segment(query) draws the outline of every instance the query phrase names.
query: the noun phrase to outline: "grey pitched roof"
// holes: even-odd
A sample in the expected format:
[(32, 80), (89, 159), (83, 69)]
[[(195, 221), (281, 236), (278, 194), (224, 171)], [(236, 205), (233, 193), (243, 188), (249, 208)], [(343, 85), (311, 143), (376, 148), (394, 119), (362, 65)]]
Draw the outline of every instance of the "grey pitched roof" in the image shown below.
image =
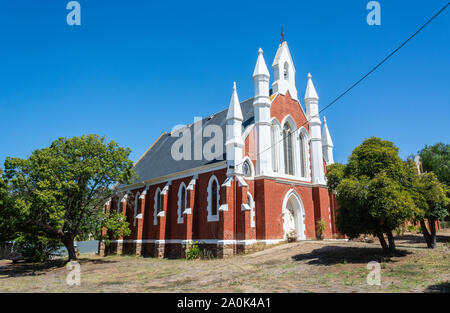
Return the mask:
[[(223, 150), (224, 152), (222, 160), (207, 160), (202, 156), (201, 160), (193, 160), (194, 148), (194, 138), (201, 141), (202, 136), (198, 130), (195, 134), (193, 124), (187, 126), (191, 133), (191, 156), (192, 160), (176, 160), (171, 157), (171, 148), (173, 144), (180, 137), (174, 137), (169, 133), (162, 135), (160, 139), (156, 142), (152, 148), (147, 151), (135, 165), (134, 170), (139, 177), (131, 184), (142, 182), (171, 174), (219, 162), (226, 159), (225, 137), (226, 135), (226, 122), (227, 108), (202, 120), (202, 130), (209, 125), (218, 125), (223, 130)], [(243, 116), (243, 129), (254, 123), (253, 98), (240, 102)], [(203, 138), (203, 143), (209, 139)], [(126, 186), (120, 184), (119, 188)]]

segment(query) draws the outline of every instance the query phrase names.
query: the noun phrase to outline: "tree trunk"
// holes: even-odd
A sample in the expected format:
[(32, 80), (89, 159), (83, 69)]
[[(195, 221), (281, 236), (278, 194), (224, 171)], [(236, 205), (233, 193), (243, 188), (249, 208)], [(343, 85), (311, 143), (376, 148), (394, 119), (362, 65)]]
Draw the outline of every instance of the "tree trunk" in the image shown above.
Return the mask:
[(423, 235), (426, 242), (428, 248), (433, 248), (432, 243), (432, 237), (430, 233), (429, 233), (424, 220), (421, 220), (420, 223)]
[(389, 243), (389, 249), (391, 253), (395, 253), (396, 251), (395, 241), (392, 233), (392, 230), (389, 230), (385, 233), (387, 233), (387, 235)]
[(389, 253), (389, 248), (386, 242), (382, 231), (378, 231), (376, 234), (379, 240), (382, 247), (384, 253), (387, 254)]
[(431, 234), (430, 237), (430, 248), (434, 249), (436, 246), (436, 220), (434, 219), (428, 219), (430, 227)]
[(62, 241), (68, 252), (69, 261), (76, 260), (77, 260), (77, 257), (76, 252), (74, 246), (74, 241), (72, 237), (66, 235), (62, 240)]

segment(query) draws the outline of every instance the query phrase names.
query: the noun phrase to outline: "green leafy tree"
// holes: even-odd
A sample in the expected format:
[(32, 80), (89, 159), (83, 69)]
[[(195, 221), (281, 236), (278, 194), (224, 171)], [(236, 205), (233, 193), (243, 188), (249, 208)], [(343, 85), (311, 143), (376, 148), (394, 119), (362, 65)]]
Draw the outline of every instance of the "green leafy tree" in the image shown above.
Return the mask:
[[(412, 185), (409, 170), (399, 156), (397, 147), (391, 142), (372, 137), (366, 140), (359, 146), (354, 149), (347, 165), (335, 164), (327, 170), (327, 178), (328, 188), (335, 192), (339, 207), (336, 218), (337, 230), (353, 239), (362, 234), (372, 234), (377, 236), (385, 253), (394, 253), (396, 249), (392, 231), (403, 224), (405, 220), (414, 216), (416, 209), (413, 199), (408, 188)], [(384, 237), (384, 233), (388, 237), (388, 244)]]
[(443, 183), (450, 187), (450, 144), (438, 143), (431, 146), (427, 146), (418, 152), (422, 160), (422, 164), (424, 172), (434, 172), (441, 183)]
[(94, 135), (86, 135), (78, 137), (57, 139), (49, 147), (39, 150), (35, 150), (28, 159), (12, 158), (7, 158), (5, 162), (5, 174), (15, 199), (15, 214), (10, 214), (10, 220), (16, 220), (16, 230), (24, 234), (30, 234), (58, 240), (66, 247), (70, 260), (77, 259), (74, 244), (74, 238), (92, 230), (90, 226), (94, 220), (101, 218), (105, 202), (112, 194), (112, 185), (116, 182), (127, 183), (133, 178), (132, 163), (129, 159), (130, 149), (121, 147), (114, 141), (107, 142), (105, 138)]
[[(417, 177), (415, 195), (415, 203), (420, 210), (416, 214), (416, 219), (420, 221), (421, 229), (428, 247), (429, 248), (436, 248), (436, 222), (446, 217), (449, 213), (450, 200), (447, 195), (448, 187), (440, 182), (437, 177), (433, 172), (419, 174)], [(425, 220), (428, 220), (429, 230), (426, 226)]]
[(6, 242), (10, 241), (14, 239), (18, 236), (16, 229), (16, 227), (20, 221), (20, 216), (15, 209), (15, 204), (11, 195), (7, 184), (3, 177), (2, 171), (0, 168), (0, 242)]
[(106, 246), (109, 246), (111, 239), (117, 239), (121, 237), (125, 237), (130, 235), (131, 231), (129, 227), (129, 223), (126, 221), (126, 217), (123, 214), (114, 212), (115, 211), (109, 211), (104, 217), (101, 224), (106, 230), (106, 234), (100, 236), (101, 240), (105, 242)]

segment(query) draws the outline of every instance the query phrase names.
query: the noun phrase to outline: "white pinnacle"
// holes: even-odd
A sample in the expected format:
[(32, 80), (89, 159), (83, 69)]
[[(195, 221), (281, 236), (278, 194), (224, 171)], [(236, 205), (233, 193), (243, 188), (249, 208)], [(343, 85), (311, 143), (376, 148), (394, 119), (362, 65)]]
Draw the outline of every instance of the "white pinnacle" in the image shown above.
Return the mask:
[(233, 91), (228, 110), (226, 120), (233, 119), (237, 119), (242, 121), (243, 117), (239, 100), (238, 95), (236, 89), (236, 84), (237, 83), (233, 82)]
[(316, 99), (318, 100), (319, 98), (315, 89), (314, 85), (312, 81), (312, 76), (309, 72), (307, 77), (308, 79), (304, 100), (305, 99)]
[(270, 76), (269, 72), (264, 59), (263, 55), (263, 51), (260, 47), (258, 51), (258, 56), (255, 68), (253, 73), (253, 77), (257, 76), (258, 75), (264, 75), (268, 77)]
[(326, 121), (326, 117), (324, 117), (324, 123), (322, 135), (322, 146), (328, 146), (333, 147), (333, 143), (328, 129)]

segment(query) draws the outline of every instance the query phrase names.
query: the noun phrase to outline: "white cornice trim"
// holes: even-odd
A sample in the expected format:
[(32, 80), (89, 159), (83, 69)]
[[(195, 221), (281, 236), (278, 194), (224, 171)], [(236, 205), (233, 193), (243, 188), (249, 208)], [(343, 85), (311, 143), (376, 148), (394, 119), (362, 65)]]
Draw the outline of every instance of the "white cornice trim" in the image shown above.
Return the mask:
[(215, 170), (219, 170), (225, 168), (226, 168), (226, 160), (215, 163), (206, 165), (184, 171), (182, 171), (163, 176), (148, 180), (133, 184), (125, 186), (117, 190), (117, 192), (125, 192), (133, 190), (141, 187), (145, 185), (151, 186), (163, 182), (171, 180), (176, 180), (190, 176), (197, 175)]

